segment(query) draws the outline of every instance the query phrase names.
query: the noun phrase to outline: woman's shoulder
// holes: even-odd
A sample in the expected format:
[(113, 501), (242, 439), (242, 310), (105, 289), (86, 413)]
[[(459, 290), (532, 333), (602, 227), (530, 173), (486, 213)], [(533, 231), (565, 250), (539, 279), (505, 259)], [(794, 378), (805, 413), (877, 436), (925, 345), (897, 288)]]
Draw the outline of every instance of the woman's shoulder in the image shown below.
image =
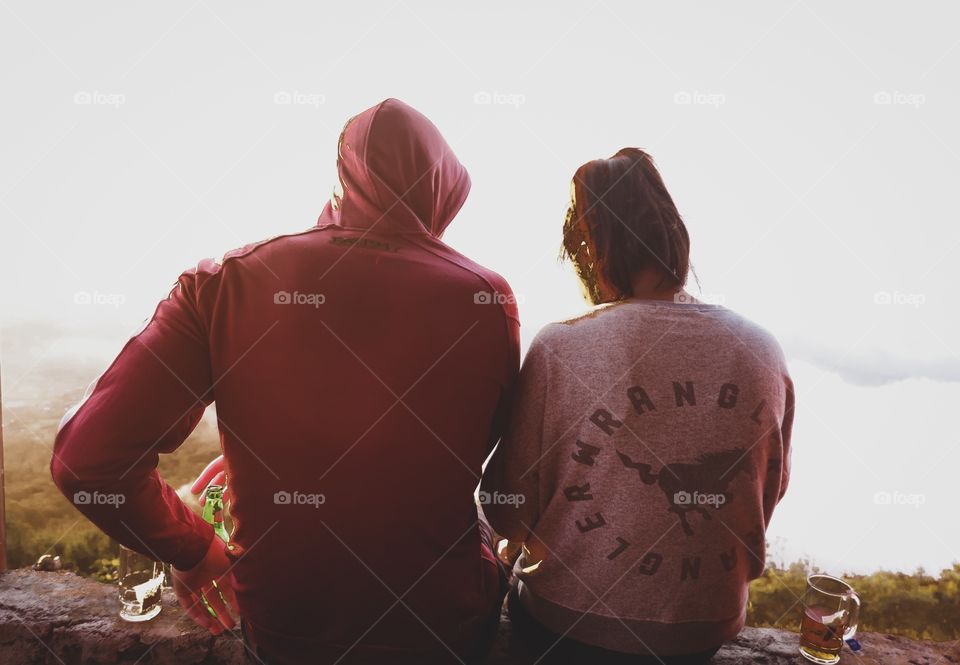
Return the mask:
[(783, 361), (783, 351), (776, 337), (768, 329), (734, 310), (720, 305), (675, 304), (671, 302), (663, 304), (651, 303), (634, 308), (628, 300), (594, 306), (581, 314), (546, 324), (537, 334), (530, 348), (545, 347), (558, 351), (570, 345), (580, 349), (584, 343), (600, 343), (610, 335), (620, 339), (625, 335), (642, 334), (641, 329), (646, 324), (652, 329), (645, 332), (658, 336), (665, 331), (681, 327), (687, 340), (698, 332), (712, 344), (726, 344), (751, 350), (754, 355), (770, 360)]
[(732, 353), (738, 354), (744, 364), (774, 370), (779, 373), (788, 374), (786, 358), (784, 351), (776, 336), (767, 328), (744, 315), (725, 307), (718, 311), (711, 329), (705, 330), (705, 334), (713, 341), (711, 343), (724, 346)]
[(625, 303), (623, 300), (618, 302), (607, 303), (596, 305), (586, 311), (568, 318), (559, 320), (549, 324), (542, 329), (541, 332), (551, 330), (553, 335), (563, 335), (565, 331), (570, 331), (582, 327), (590, 322), (596, 322), (623, 307)]
[(612, 322), (611, 315), (622, 303), (610, 303), (595, 306), (578, 315), (548, 323), (538, 330), (528, 350), (527, 355), (535, 355), (549, 351), (553, 355), (564, 355), (568, 352), (581, 352), (586, 344), (601, 342), (604, 333)]
[(780, 345), (774, 334), (764, 326), (733, 310), (724, 307), (718, 311), (722, 312), (722, 327), (726, 328), (729, 333), (733, 335), (740, 341), (758, 347), (765, 347), (780, 352)]

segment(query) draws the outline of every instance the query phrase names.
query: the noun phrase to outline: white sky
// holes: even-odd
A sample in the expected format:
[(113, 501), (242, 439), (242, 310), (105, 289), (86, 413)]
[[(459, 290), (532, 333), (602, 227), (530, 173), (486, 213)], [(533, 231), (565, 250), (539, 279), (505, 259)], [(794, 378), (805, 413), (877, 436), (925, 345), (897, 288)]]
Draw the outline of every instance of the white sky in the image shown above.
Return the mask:
[[(960, 557), (953, 481), (960, 453), (952, 406), (960, 401), (960, 321), (957, 292), (960, 233), (955, 191), (960, 172), (959, 9), (955, 3), (813, 2), (491, 2), (471, 11), (442, 2), (294, 3), (36, 3), (4, 0), (0, 7), (0, 80), (4, 123), (0, 123), (0, 321), (57, 320), (75, 333), (73, 349), (96, 356), (112, 355), (186, 267), (245, 243), (312, 225), (331, 189), (337, 135), (346, 118), (388, 96), (401, 98), (434, 119), (471, 173), (474, 191), (445, 240), (505, 276), (521, 299), (524, 346), (543, 324), (583, 309), (574, 277), (556, 258), (571, 174), (580, 163), (630, 144), (652, 152), (689, 226), (702, 292), (770, 328), (785, 343), (798, 391), (793, 484), (770, 529), (788, 559), (804, 552), (835, 572), (923, 566), (935, 571)], [(923, 506), (876, 504), (875, 492), (923, 495)], [(75, 305), (79, 292), (123, 304)], [(276, 93), (291, 93), (295, 104), (275, 104)], [(491, 93), (492, 104), (476, 104), (477, 93)], [(876, 293), (889, 294), (893, 304), (876, 304)]]

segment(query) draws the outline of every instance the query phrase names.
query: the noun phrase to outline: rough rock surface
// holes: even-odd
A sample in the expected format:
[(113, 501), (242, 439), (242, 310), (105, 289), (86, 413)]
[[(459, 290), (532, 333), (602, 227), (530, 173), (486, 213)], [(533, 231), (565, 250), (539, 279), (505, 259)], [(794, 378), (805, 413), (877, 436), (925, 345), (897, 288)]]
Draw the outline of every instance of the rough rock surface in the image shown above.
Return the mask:
[[(0, 662), (4, 665), (58, 665), (136, 663), (145, 665), (244, 664), (248, 662), (240, 635), (225, 634), (216, 639), (197, 627), (180, 611), (171, 592), (165, 591), (163, 612), (155, 619), (140, 625), (119, 620), (115, 588), (65, 572), (37, 572), (27, 569), (0, 572)], [(860, 636), (864, 649), (859, 656), (846, 650), (841, 662), (868, 665), (937, 665), (960, 664), (960, 644), (920, 642), (883, 634), (867, 633)], [(797, 635), (791, 632), (764, 628), (746, 628), (734, 642), (725, 646), (712, 661), (717, 665), (741, 664), (780, 665), (807, 663), (797, 652)], [(504, 622), (489, 661), (490, 665), (526, 665), (526, 660), (517, 654), (508, 622)]]

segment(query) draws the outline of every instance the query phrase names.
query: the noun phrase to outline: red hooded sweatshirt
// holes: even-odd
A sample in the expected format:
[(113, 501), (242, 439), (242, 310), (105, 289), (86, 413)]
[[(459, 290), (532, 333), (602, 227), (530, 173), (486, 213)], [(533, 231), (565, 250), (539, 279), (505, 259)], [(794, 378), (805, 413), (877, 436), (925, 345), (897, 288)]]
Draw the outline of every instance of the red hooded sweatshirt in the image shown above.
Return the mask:
[(350, 120), (340, 140), (338, 167), (344, 194), (326, 207), (315, 228), (244, 247), (184, 272), (143, 331), (130, 340), (80, 404), (66, 415), (56, 439), (51, 471), (57, 485), (91, 521), (120, 543), (187, 570), (201, 560), (213, 535), (211, 527), (187, 508), (157, 473), (158, 454), (175, 451), (214, 401), (233, 499), (236, 592), (246, 627), (266, 650), (291, 656), (350, 653), (360, 658), (459, 653), (475, 635), (478, 618), (497, 610), (498, 574), (492, 554), (480, 541), (474, 495), (484, 460), (499, 437), (519, 363), (518, 318), (510, 288), (502, 278), (451, 249), (439, 239), (468, 196), (470, 179), (435, 126), (415, 109), (390, 98)]

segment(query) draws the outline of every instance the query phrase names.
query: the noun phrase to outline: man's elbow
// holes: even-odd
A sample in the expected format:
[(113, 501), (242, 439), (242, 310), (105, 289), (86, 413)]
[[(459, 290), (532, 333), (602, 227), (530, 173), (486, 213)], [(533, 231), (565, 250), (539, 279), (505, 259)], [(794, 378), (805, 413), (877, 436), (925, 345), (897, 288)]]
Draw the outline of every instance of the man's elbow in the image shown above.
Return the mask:
[(50, 465), (50, 471), (52, 479), (57, 488), (69, 499), (77, 492), (81, 490), (82, 480), (78, 474), (73, 471), (71, 465), (64, 461), (63, 457), (59, 453), (55, 451), (52, 457)]
[(56, 438), (50, 465), (50, 472), (53, 482), (63, 495), (72, 501), (76, 493), (93, 489), (96, 484), (96, 474), (93, 473), (95, 462), (90, 453), (82, 450), (81, 441), (75, 437), (67, 436), (62, 432)]

